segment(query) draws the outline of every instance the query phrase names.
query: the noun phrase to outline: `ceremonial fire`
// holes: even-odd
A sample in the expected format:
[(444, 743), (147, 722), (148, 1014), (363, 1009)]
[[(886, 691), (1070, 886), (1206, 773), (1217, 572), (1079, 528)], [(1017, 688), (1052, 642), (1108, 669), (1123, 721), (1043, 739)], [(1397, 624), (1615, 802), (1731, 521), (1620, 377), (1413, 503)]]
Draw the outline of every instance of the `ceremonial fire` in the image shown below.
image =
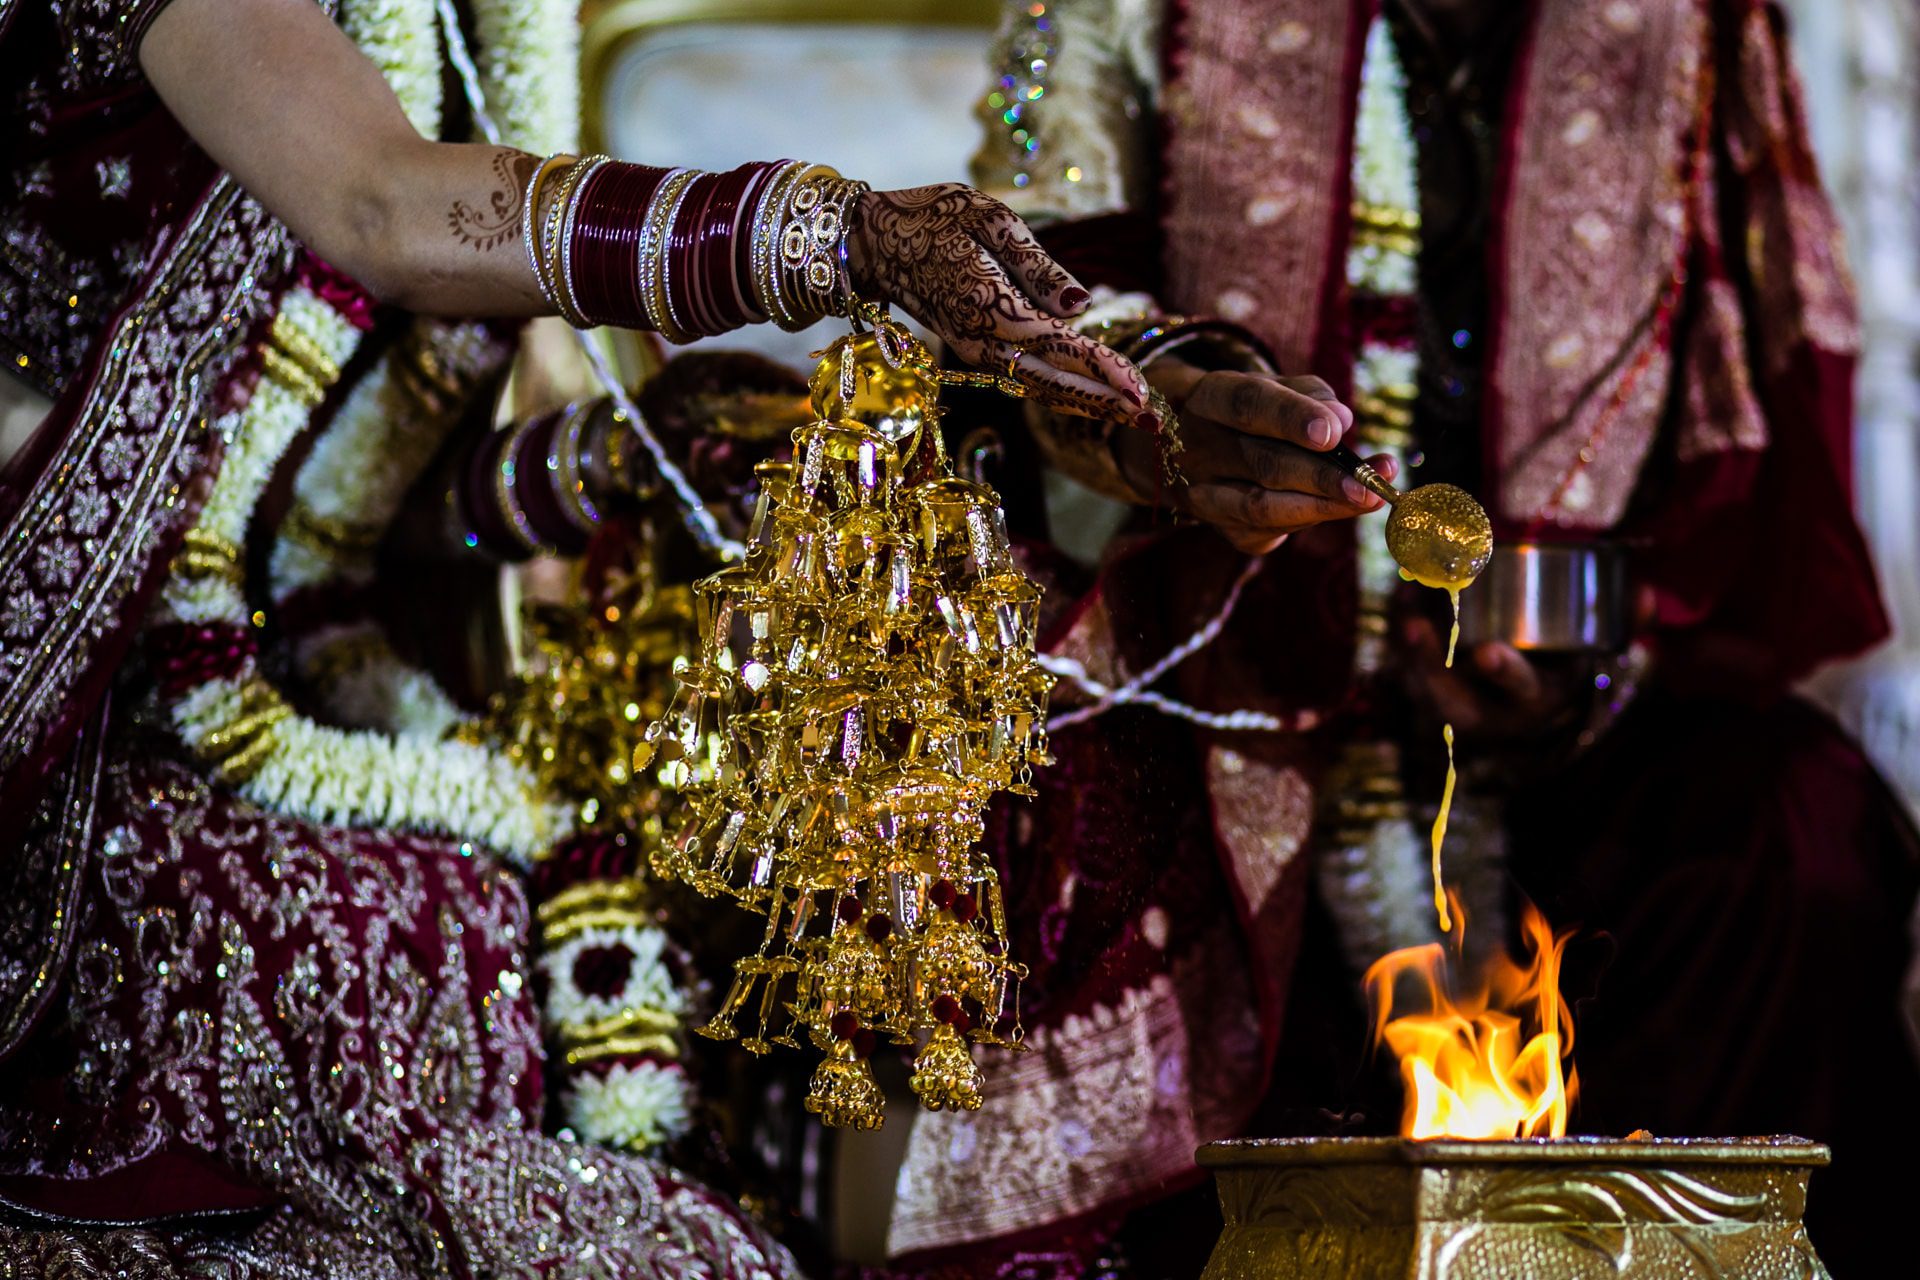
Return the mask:
[[(1561, 960), (1569, 934), (1556, 935), (1539, 911), (1529, 903), (1521, 923), (1525, 955), (1520, 963), (1497, 951), (1472, 986), (1458, 990), (1446, 948), (1438, 943), (1394, 951), (1372, 964), (1364, 978), (1375, 1013), (1374, 1040), (1389, 1047), (1399, 1061), (1406, 1097), (1401, 1130), (1409, 1138), (1501, 1139), (1564, 1136), (1577, 1081), (1568, 1062), (1573, 1040), (1572, 1017), (1558, 990)], [(1406, 985), (1423, 993), (1423, 1008), (1395, 1016), (1395, 992)], [(1464, 937), (1465, 919), (1455, 902), (1456, 942)]]
[[(1407, 1094), (1401, 1137), (1249, 1139), (1208, 1144), (1197, 1157), (1217, 1178), (1225, 1227), (1201, 1280), (1318, 1280), (1335, 1272), (1349, 1280), (1571, 1280), (1603, 1273), (1617, 1280), (1825, 1280), (1827, 1274), (1801, 1223), (1810, 1174), (1829, 1160), (1827, 1148), (1788, 1136), (1733, 1139), (1565, 1136), (1576, 1083), (1570, 1067), (1572, 1020), (1558, 988), (1566, 942), (1530, 904), (1523, 915), (1521, 959), (1495, 954), (1468, 985), (1456, 990), (1458, 956), (1439, 943), (1394, 951), (1372, 964), (1364, 979), (1376, 1008), (1375, 1039), (1397, 1055)], [(1419, 1008), (1395, 1016), (1395, 995), (1418, 1000)], [(1453, 944), (1461, 942), (1466, 924), (1455, 902)]]

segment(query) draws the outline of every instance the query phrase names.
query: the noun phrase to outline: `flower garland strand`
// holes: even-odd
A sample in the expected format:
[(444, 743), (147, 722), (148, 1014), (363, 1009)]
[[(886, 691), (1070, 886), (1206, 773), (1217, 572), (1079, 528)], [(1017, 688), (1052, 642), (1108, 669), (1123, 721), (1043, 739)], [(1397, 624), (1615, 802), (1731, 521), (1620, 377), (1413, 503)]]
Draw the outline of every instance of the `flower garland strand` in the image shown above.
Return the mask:
[(310, 418), (361, 339), (361, 330), (304, 283), (289, 291), (270, 327), (262, 379), (246, 405), (217, 423), (229, 450), (200, 516), (163, 587), (153, 644), (162, 657), (161, 693), (180, 739), (246, 799), (268, 809), (335, 826), (381, 826), (432, 831), (488, 844), (524, 864), (568, 829), (569, 810), (536, 794), (529, 775), (498, 754), (466, 743), (431, 741), (326, 726), (296, 714), (259, 670), (255, 619), (246, 600), (242, 551), (248, 523), (277, 463)]
[[(524, 864), (566, 832), (571, 822), (567, 807), (538, 793), (525, 770), (478, 744), (323, 725), (296, 714), (260, 672), (252, 629), (261, 622), (247, 608), (240, 550), (251, 514), (278, 461), (326, 396), (363, 338), (363, 326), (314, 288), (304, 284), (290, 291), (269, 327), (261, 382), (245, 406), (221, 419), (220, 429), (229, 442), (228, 457), (163, 591), (156, 641), (169, 675), (161, 681), (171, 720), (185, 742), (246, 798), (265, 807), (333, 825), (380, 825), (439, 832), (488, 844)], [(384, 0), (349, 16), (365, 53), (382, 68), (415, 127), (437, 127), (439, 74), (432, 8), (416, 0)], [(410, 682), (421, 721), (446, 719), (448, 703), (426, 674), (399, 670), (384, 680), (389, 688)], [(555, 137), (551, 120), (541, 123), (539, 92), (522, 78), (524, 93), (502, 92), (510, 122), (530, 121)]]

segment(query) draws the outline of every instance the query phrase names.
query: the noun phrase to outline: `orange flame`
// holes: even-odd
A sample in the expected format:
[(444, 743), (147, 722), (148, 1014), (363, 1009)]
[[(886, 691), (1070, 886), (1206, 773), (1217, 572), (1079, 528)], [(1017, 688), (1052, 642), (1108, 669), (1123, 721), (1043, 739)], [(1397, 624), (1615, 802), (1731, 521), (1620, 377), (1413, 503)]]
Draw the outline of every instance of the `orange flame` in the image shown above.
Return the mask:
[[(1446, 953), (1438, 943), (1394, 951), (1374, 963), (1363, 978), (1376, 1011), (1374, 1043), (1384, 1042), (1398, 1059), (1407, 1095), (1401, 1132), (1411, 1138), (1501, 1139), (1564, 1136), (1577, 1082), (1569, 1061), (1573, 1038), (1572, 1016), (1558, 993), (1561, 958), (1571, 933), (1556, 936), (1542, 915), (1529, 903), (1522, 921), (1526, 960), (1518, 964), (1503, 953), (1491, 958), (1476, 988), (1456, 996)], [(1412, 975), (1425, 990), (1425, 1010), (1393, 1017), (1394, 991), (1403, 975)], [(1464, 939), (1465, 921), (1461, 915), (1454, 940)]]

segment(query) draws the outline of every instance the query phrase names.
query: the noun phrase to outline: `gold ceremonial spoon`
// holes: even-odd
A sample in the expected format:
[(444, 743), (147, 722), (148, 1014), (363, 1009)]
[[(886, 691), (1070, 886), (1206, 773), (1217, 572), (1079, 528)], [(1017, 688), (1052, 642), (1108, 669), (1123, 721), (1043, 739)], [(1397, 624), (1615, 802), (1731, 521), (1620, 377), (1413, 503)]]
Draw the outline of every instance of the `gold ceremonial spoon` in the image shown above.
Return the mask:
[(1471, 583), (1490, 561), (1493, 540), (1489, 517), (1475, 498), (1456, 486), (1441, 483), (1421, 486), (1403, 493), (1385, 480), (1369, 463), (1342, 444), (1324, 455), (1392, 506), (1386, 529), (1387, 548), (1409, 578), (1426, 586), (1455, 592)]

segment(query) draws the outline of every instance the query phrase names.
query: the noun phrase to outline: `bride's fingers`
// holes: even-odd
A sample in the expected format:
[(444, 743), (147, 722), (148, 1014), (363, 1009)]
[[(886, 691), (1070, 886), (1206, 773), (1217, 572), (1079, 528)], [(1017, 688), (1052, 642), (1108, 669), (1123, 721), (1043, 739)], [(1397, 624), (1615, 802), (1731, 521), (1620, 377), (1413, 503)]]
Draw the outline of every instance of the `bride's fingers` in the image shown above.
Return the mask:
[(1061, 322), (1049, 318), (1043, 331), (1037, 335), (1018, 340), (1017, 345), (1025, 352), (1035, 355), (1064, 372), (1072, 373), (1116, 389), (1130, 402), (1135, 416), (1146, 411), (1148, 390), (1144, 377), (1138, 368), (1118, 352), (1072, 329)]
[[(978, 246), (935, 292), (916, 288), (901, 292), (900, 304), (938, 333), (960, 360), (996, 372), (1008, 372), (1015, 355), (1025, 352), (1059, 376), (1048, 376), (1031, 387), (1046, 402), (1065, 411), (1133, 423), (1147, 412), (1148, 388), (1139, 371), (1123, 357), (1039, 310), (1017, 289), (999, 264)], [(1104, 388), (1103, 394), (1090, 393), (1093, 386)]]
[(1130, 401), (1104, 382), (1061, 368), (1030, 352), (1018, 351), (1008, 345), (998, 348), (1000, 360), (995, 371), (1011, 374), (1033, 400), (1057, 412), (1101, 420), (1131, 422), (1139, 412)]
[(999, 202), (982, 196), (984, 203), (977, 234), (994, 261), (1037, 303), (1056, 318), (1066, 319), (1082, 313), (1091, 297), (1087, 289), (1045, 252), (1023, 220)]

